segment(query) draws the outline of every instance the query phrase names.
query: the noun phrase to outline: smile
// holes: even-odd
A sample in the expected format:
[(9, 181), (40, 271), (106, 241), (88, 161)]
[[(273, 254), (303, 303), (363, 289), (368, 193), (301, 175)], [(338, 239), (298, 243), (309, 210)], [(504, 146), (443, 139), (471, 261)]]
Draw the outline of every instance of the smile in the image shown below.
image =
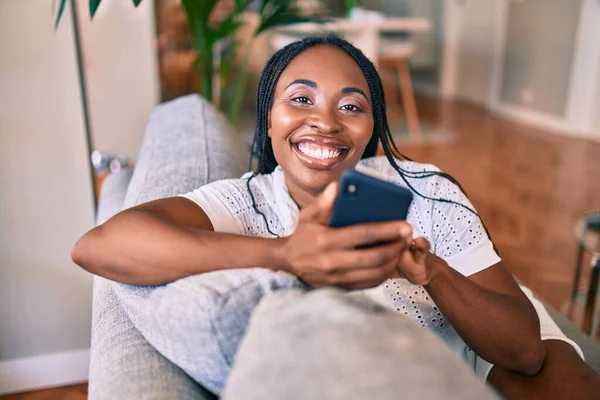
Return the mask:
[(297, 149), (304, 154), (310, 157), (320, 159), (330, 159), (334, 158), (339, 157), (342, 151), (339, 149), (321, 145), (309, 142), (302, 142), (297, 145)]
[(342, 160), (348, 152), (348, 150), (345, 146), (318, 140), (304, 140), (296, 143), (292, 146), (296, 153), (303, 162), (312, 168), (327, 169), (334, 167)]

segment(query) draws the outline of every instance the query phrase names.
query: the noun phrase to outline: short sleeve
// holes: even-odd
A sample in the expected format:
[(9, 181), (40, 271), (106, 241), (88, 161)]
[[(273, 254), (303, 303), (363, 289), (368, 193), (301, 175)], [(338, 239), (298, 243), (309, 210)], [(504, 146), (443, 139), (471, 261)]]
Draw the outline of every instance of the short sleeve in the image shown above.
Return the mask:
[(194, 202), (205, 212), (212, 224), (215, 232), (239, 234), (243, 234), (243, 228), (237, 216), (242, 205), (238, 204), (241, 197), (237, 186), (233, 181), (225, 180), (215, 182), (205, 185), (186, 194), (180, 195), (180, 197), (186, 198)]
[(478, 215), (474, 213), (474, 207), (458, 186), (442, 177), (436, 177), (432, 198), (447, 200), (445, 201), (434, 201), (431, 212), (432, 216), (433, 248), (434, 253), (445, 260), (450, 266), (465, 276), (469, 276), (481, 271), (497, 263), (501, 260), (488, 236)]

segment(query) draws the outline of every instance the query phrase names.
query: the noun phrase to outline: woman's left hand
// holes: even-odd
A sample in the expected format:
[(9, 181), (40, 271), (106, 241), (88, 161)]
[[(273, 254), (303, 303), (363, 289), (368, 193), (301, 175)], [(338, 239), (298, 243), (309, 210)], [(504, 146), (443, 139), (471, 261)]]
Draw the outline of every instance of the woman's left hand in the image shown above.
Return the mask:
[(433, 278), (437, 266), (446, 263), (441, 259), (430, 252), (430, 244), (428, 240), (422, 237), (414, 240), (407, 250), (403, 252), (398, 263), (398, 269), (399, 277), (409, 280), (412, 284), (424, 286), (429, 284)]

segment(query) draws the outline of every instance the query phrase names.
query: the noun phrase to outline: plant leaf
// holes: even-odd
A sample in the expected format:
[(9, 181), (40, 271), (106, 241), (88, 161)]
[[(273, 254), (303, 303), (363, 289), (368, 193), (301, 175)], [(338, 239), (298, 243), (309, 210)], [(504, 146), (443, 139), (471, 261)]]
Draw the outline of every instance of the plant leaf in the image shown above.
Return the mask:
[(193, 43), (197, 53), (196, 66), (201, 78), (200, 81), (200, 89), (201, 95), (210, 101), (212, 100), (213, 59), (214, 32), (209, 26), (209, 18), (210, 14), (218, 0), (180, 0), (186, 13), (189, 28)]
[(234, 33), (242, 24), (238, 19), (237, 21), (237, 16), (233, 13), (232, 13), (226, 17), (213, 32), (213, 37), (214, 43)]
[(263, 0), (263, 5), (265, 5), (261, 14), (261, 19), (258, 28), (255, 33), (255, 36), (268, 29), (278, 26), (288, 25), (305, 22), (309, 22), (322, 23), (328, 20), (316, 16), (302, 15), (297, 7), (289, 1), (283, 0)]
[(57, 28), (63, 13), (67, 0), (60, 0), (60, 4), (59, 5), (57, 14), (55, 22), (55, 29)]
[(139, 6), (142, 0), (132, 0), (135, 7)]
[(236, 49), (239, 44), (234, 41), (230, 41), (232, 42), (226, 43), (220, 54), (219, 73), (220, 78), (223, 82), (229, 79), (232, 71), (233, 71), (234, 61), (236, 54)]
[(218, 0), (182, 0), (182, 4), (185, 10), (194, 46), (198, 52), (207, 52), (212, 47), (211, 32), (208, 22), (210, 14), (217, 1)]
[(359, 6), (358, 1), (359, 0), (345, 0), (344, 5), (344, 15), (348, 16), (348, 15), (352, 9)]
[(241, 13), (246, 10), (249, 5), (254, 1), (252, 0), (235, 0), (235, 13)]
[(90, 17), (93, 18), (101, 2), (101, 0), (89, 0), (89, 5)]
[(250, 55), (251, 45), (249, 45), (246, 50), (244, 55), (240, 63), (238, 72), (234, 78), (235, 80), (233, 84), (234, 89), (231, 103), (227, 113), (228, 118), (231, 123), (235, 125), (238, 121), (244, 97), (244, 91), (246, 87), (248, 78), (248, 62)]

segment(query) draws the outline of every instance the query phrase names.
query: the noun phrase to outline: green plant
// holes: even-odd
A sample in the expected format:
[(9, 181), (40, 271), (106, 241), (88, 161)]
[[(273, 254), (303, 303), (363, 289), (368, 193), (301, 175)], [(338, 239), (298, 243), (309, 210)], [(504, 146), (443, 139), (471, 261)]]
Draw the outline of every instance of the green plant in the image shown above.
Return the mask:
[(344, 13), (347, 17), (352, 10), (352, 9), (359, 6), (359, 1), (357, 0), (345, 0), (344, 3)]
[[(200, 94), (211, 102), (214, 98), (213, 87), (213, 78), (218, 76), (219, 82), (228, 83), (228, 89), (232, 95), (228, 97), (222, 95), (220, 107), (227, 115), (231, 122), (235, 123), (238, 118), (242, 103), (243, 92), (247, 82), (247, 64), (251, 42), (263, 32), (271, 28), (303, 22), (323, 22), (319, 17), (302, 15), (296, 5), (296, 0), (260, 0), (258, 8), (259, 23), (250, 40), (243, 55), (240, 57), (235, 41), (235, 33), (243, 24), (242, 16), (249, 8), (253, 0), (234, 0), (233, 9), (224, 19), (213, 25), (210, 18), (214, 8), (220, 0), (180, 0), (185, 11), (192, 39), (192, 43), (197, 55), (195, 65), (196, 70), (200, 78)], [(92, 19), (102, 0), (89, 0), (89, 8), (90, 16)], [(58, 25), (65, 6), (67, 0), (60, 0), (56, 21)], [(143, 0), (132, 0), (133, 4), (137, 7)], [(215, 64), (215, 55), (219, 56), (219, 62)]]

